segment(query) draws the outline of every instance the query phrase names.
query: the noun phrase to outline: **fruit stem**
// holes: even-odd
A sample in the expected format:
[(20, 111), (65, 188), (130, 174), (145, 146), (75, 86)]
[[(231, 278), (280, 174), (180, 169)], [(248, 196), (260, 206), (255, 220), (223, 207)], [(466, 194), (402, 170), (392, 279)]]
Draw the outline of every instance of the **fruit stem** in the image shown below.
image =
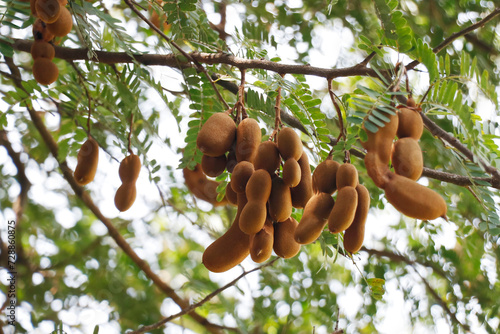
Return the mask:
[(328, 84), (328, 89), (330, 97), (335, 108), (338, 116), (339, 122), (340, 132), (338, 138), (337, 136), (337, 141), (341, 138), (346, 139), (346, 135), (342, 113), (339, 105), (336, 99), (338, 99), (332, 88), (332, 78), (328, 78), (327, 80)]
[[(275, 122), (274, 129), (270, 137), (270, 140), (276, 140), (276, 136), (279, 131), (279, 129), (282, 125), (281, 116), (281, 106), (280, 108), (281, 102), (281, 94), (282, 88), (281, 81), (280, 83), (277, 90), (277, 95), (275, 105)], [(280, 74), (281, 78), (283, 79), (285, 74)]]
[(248, 117), (244, 103), (244, 98), (245, 90), (244, 92), (245, 84), (245, 76), (246, 72), (245, 68), (240, 70), (241, 74), (241, 83), (238, 90), (238, 100), (235, 106), (235, 107), (237, 111), (237, 119), (241, 119), (242, 120)]
[(133, 122), (134, 114), (132, 110), (130, 120), (130, 130), (128, 136), (128, 152), (131, 154), (133, 154), (133, 152), (131, 148), (131, 138), (133, 127)]

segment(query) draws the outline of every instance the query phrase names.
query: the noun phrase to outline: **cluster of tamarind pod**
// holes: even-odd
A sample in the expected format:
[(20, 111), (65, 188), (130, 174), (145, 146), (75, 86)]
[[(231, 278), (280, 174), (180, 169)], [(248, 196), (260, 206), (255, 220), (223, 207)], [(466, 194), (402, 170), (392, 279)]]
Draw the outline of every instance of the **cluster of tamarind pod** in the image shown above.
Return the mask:
[[(392, 115), (387, 115), (389, 121), (375, 133), (365, 129), (368, 137), (366, 141), (361, 143), (367, 151), (364, 160), (368, 175), (371, 177), (377, 187), (384, 189), (387, 200), (400, 212), (410, 217), (425, 220), (431, 220), (441, 217), (446, 218), (447, 206), (442, 196), (432, 190), (416, 182), (423, 172), (423, 159), (421, 150), (418, 143), (423, 131), (423, 122), (418, 110), (415, 106), (414, 101), (410, 97), (407, 107), (398, 108), (397, 112)], [(390, 171), (389, 164), (391, 160), (395, 172)], [(399, 138), (393, 143), (395, 137)]]
[[(122, 182), (115, 195), (114, 201), (117, 209), (122, 212), (127, 210), (132, 206), (135, 201), (136, 195), (136, 188), (135, 184), (140, 172), (141, 164), (139, 157), (132, 153), (122, 160), (119, 167), (119, 176)], [(99, 157), (99, 145), (93, 138), (89, 136), (80, 149), (77, 156), (77, 165), (74, 172), (74, 178), (77, 184), (83, 186), (93, 181), (96, 174)]]
[(51, 41), (56, 37), (65, 37), (71, 30), (73, 25), (72, 16), (68, 9), (66, 8), (67, 0), (30, 0), (31, 14), (38, 19), (33, 23), (33, 30), (34, 42), (31, 48), (31, 54), (34, 61), (32, 70), (35, 80), (42, 85), (49, 85), (57, 80), (59, 73), (57, 66), (52, 61), (55, 55), (55, 51)]

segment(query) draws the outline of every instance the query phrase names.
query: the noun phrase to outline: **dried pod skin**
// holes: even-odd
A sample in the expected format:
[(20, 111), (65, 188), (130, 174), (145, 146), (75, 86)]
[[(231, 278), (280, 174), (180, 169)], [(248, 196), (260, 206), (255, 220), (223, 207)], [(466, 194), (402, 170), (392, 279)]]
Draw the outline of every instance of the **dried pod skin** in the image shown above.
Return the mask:
[(294, 236), (298, 223), (294, 218), (291, 217), (283, 222), (274, 224), (274, 242), (273, 247), (274, 251), (278, 256), (286, 259), (294, 257), (300, 251), (301, 245), (295, 241)]
[(334, 233), (338, 233), (343, 231), (347, 229), (352, 223), (355, 215), (358, 202), (358, 197), (357, 192), (355, 188), (347, 186), (343, 188), (338, 191), (337, 199), (328, 219), (328, 224), (330, 232)]
[(301, 172), (300, 167), (297, 161), (293, 158), (288, 158), (290, 159), (286, 160), (283, 166), (283, 170), (282, 174), (283, 180), (288, 187), (294, 187), (298, 185), (300, 181), (301, 176)]
[(286, 128), (282, 128), (278, 134), (277, 140), (279, 152), (282, 157), (285, 161), (291, 158), (296, 159), (294, 160), (299, 160), (302, 154), (303, 150), (303, 146), (301, 141), (298, 135), (293, 129), (285, 127)]
[(376, 151), (379, 156), (380, 161), (384, 164), (388, 164), (390, 160), (392, 149), (392, 143), (396, 135), (398, 126), (398, 116), (396, 113), (392, 115), (385, 114), (390, 120), (384, 127), (378, 129), (377, 133), (373, 133), (363, 127), (366, 132), (368, 136), (368, 140), (366, 142), (362, 142), (363, 147), (368, 151)]
[(261, 143), (260, 142), (254, 162), (255, 168), (256, 170), (261, 169), (268, 171), (272, 176), (279, 167), (281, 161), (276, 143), (270, 141), (266, 141)]
[(386, 184), (390, 181), (388, 176), (390, 173), (389, 167), (385, 164), (381, 163), (378, 156), (376, 152), (368, 152), (365, 156), (364, 161), (367, 172), (370, 177), (373, 181), (377, 187), (384, 189)]
[(61, 37), (66, 36), (72, 29), (73, 23), (71, 14), (67, 8), (61, 5), (59, 16), (55, 22), (47, 24), (47, 28), (53, 35)]
[(35, 41), (32, 45), (30, 52), (32, 56), (33, 59), (44, 58), (51, 60), (54, 58), (55, 54), (55, 50), (53, 46), (49, 43), (42, 40), (38, 40), (40, 41)]
[(269, 213), (272, 219), (277, 222), (282, 222), (289, 218), (292, 212), (292, 202), (290, 189), (284, 182), (281, 178), (277, 177), (272, 180), (272, 184), (271, 193), (269, 197)]
[(97, 142), (93, 138), (89, 138), (82, 146), (78, 153), (77, 159), (78, 163), (75, 169), (74, 176), (76, 182), (80, 185), (85, 185), (89, 183), (94, 179), (96, 172), (98, 163), (99, 151), (99, 147)]
[(324, 193), (333, 194), (337, 189), (336, 176), (338, 169), (341, 165), (337, 162), (332, 160), (325, 160), (318, 165), (314, 171), (312, 178), (312, 186), (315, 193)]
[(250, 254), (253, 261), (257, 263), (261, 263), (267, 260), (271, 257), (273, 249), (274, 237), (274, 230), (273, 225), (271, 221), (266, 221), (265, 225), (259, 232), (255, 234), (250, 236)]
[(411, 109), (405, 108), (401, 108), (398, 113), (399, 123), (398, 121), (397, 138), (403, 138), (410, 137), (418, 141), (423, 133), (423, 121), (421, 117), (419, 112)]
[(232, 118), (228, 115), (224, 113), (216, 113), (211, 116), (208, 119), (203, 125), (200, 130), (197, 137), (197, 145), (201, 152), (206, 155), (216, 157), (225, 154), (231, 147), (236, 135), (236, 126)]
[(423, 156), (419, 145), (417, 141), (410, 137), (400, 139), (395, 142), (392, 157), (392, 163), (396, 174), (403, 176), (415, 181), (419, 179), (423, 170)]
[(119, 211), (123, 212), (128, 210), (132, 206), (135, 201), (136, 197), (136, 187), (134, 183), (129, 183), (127, 184), (122, 184), (117, 190), (114, 200), (115, 206)]
[(34, 60), (33, 67), (32, 66), (33, 75), (35, 79), (39, 84), (44, 85), (49, 85), (56, 81), (58, 77), (59, 72), (58, 68), (50, 59), (44, 58), (39, 58)]
[(48, 31), (46, 23), (39, 19), (37, 19), (34, 23), (32, 28), (33, 34), (35, 41), (43, 41), (47, 42), (51, 41), (54, 37), (54, 35)]
[(291, 189), (292, 199), (292, 203), (293, 207), (298, 208), (304, 208), (306, 204), (309, 200), (313, 194), (312, 185), (312, 178), (311, 171), (307, 155), (304, 151), (298, 161), (301, 171), (301, 180), (297, 186)]
[(294, 239), (301, 244), (308, 244), (314, 242), (322, 233), (327, 222), (327, 219), (334, 206), (334, 201), (330, 194), (324, 193), (320, 193), (311, 197), (304, 209), (304, 212), (301, 220), (295, 232)]
[(262, 203), (266, 203), (269, 198), (271, 192), (272, 182), (271, 177), (267, 171), (261, 169), (255, 171), (249, 179), (247, 183), (245, 193), (247, 197), (248, 201), (254, 201)]
[(239, 226), (242, 232), (246, 234), (251, 235), (259, 232), (263, 227), (266, 221), (267, 214), (267, 210), (266, 203), (259, 202), (255, 201), (249, 201), (242, 210), (239, 221)]
[(356, 188), (358, 196), (358, 204), (355, 215), (354, 219), (350, 227), (345, 231), (344, 238), (344, 249), (352, 253), (355, 253), (361, 249), (363, 243), (365, 231), (365, 226), (366, 220), (370, 206), (370, 196), (368, 191), (366, 187), (360, 184)]
[(228, 202), (224, 199), (217, 203), (217, 188), (219, 183), (215, 181), (207, 179), (206, 175), (202, 171), (200, 165), (197, 165), (193, 171), (187, 168), (183, 168), (183, 174), (185, 179), (185, 183), (188, 188), (192, 194), (196, 197), (200, 199), (208, 202), (215, 206), (219, 206), (224, 205)]
[(447, 209), (446, 203), (442, 196), (441, 196), (433, 190), (419, 184), (414, 181), (399, 175), (392, 173), (390, 175), (390, 180), (385, 188), (385, 194), (388, 201), (399, 211), (406, 216), (423, 220), (432, 220), (446, 215)]
[(242, 161), (246, 161), (253, 162), (257, 153), (257, 150), (261, 142), (261, 131), (258, 123), (255, 119), (247, 118), (240, 122), (237, 128), (236, 143), (236, 157), (238, 162)]
[(204, 173), (208, 176), (212, 177), (216, 177), (223, 173), (226, 168), (227, 163), (226, 156), (222, 155), (218, 157), (212, 157), (205, 155), (202, 156), (201, 166)]
[(246, 188), (247, 182), (254, 172), (254, 167), (251, 163), (246, 161), (242, 161), (237, 164), (234, 169), (232, 174), (231, 181), (231, 186), (233, 190), (237, 193), (244, 193)]
[(225, 196), (228, 202), (233, 205), (237, 205), (237, 193), (233, 191), (231, 186), (230, 182), (229, 182), (226, 187), (226, 189)]
[(130, 154), (130, 155), (124, 158), (120, 164), (119, 169), (119, 176), (122, 183), (135, 183), (139, 175), (141, 167), (141, 162), (138, 156), (134, 154)]
[(58, 19), (60, 12), (61, 7), (58, 0), (36, 0), (35, 6), (37, 17), (46, 23), (53, 23)]
[(340, 166), (336, 174), (336, 179), (337, 189), (342, 189), (343, 187), (347, 187), (347, 186), (355, 188), (357, 186), (358, 182), (358, 174), (357, 170), (354, 165), (353, 165), (349, 163), (345, 163), (341, 165)]
[(227, 271), (240, 263), (249, 255), (249, 236), (241, 231), (239, 227), (239, 219), (241, 211), (246, 203), (246, 198), (244, 194), (238, 194), (238, 209), (237, 214), (233, 223), (226, 233), (209, 245), (203, 254), (202, 261), (206, 268), (211, 271), (218, 273)]

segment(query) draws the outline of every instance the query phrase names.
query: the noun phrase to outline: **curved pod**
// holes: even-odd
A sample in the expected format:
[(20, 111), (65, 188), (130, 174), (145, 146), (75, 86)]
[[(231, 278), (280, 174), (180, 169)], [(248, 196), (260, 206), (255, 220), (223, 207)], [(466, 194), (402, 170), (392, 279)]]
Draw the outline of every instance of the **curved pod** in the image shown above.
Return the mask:
[(200, 130), (197, 137), (197, 145), (201, 152), (206, 155), (215, 157), (223, 155), (231, 148), (236, 136), (236, 126), (232, 118), (224, 112), (220, 113), (216, 113), (209, 117), (207, 121), (203, 125)]
[(277, 223), (274, 224), (274, 242), (273, 247), (274, 251), (278, 256), (286, 259), (294, 257), (300, 251), (301, 245), (295, 241), (294, 236), (298, 223), (294, 218), (291, 217), (283, 222)]
[(241, 211), (239, 220), (239, 224), (240, 230), (246, 234), (251, 235), (259, 232), (263, 227), (266, 221), (267, 215), (267, 208), (265, 202), (249, 201)]
[(294, 240), (301, 244), (308, 244), (315, 241), (320, 236), (323, 231), (330, 213), (334, 205), (334, 201), (330, 194), (320, 193), (311, 197), (311, 198), (305, 206), (301, 221), (295, 231)]
[(364, 148), (368, 151), (376, 151), (379, 156), (380, 161), (384, 164), (388, 164), (390, 160), (392, 149), (392, 143), (396, 135), (398, 127), (398, 115), (395, 113), (394, 115), (386, 114), (390, 121), (384, 125), (384, 127), (379, 128), (377, 132), (375, 133), (372, 132), (363, 127), (367, 134), (368, 138), (366, 142), (361, 142)]
[(274, 230), (272, 222), (268, 220), (260, 231), (254, 235), (250, 236), (250, 254), (253, 261), (257, 263), (261, 263), (267, 260), (271, 257), (273, 249), (274, 237)]
[(132, 206), (135, 201), (136, 197), (136, 187), (134, 183), (129, 183), (127, 184), (122, 184), (117, 190), (114, 200), (115, 206), (119, 211), (123, 212), (128, 210)]
[(98, 143), (92, 138), (88, 138), (84, 143), (80, 149), (77, 158), (78, 162), (74, 174), (75, 181), (80, 185), (85, 185), (89, 183), (94, 179), (98, 165), (99, 149)]
[(355, 214), (358, 203), (358, 197), (356, 189), (348, 186), (343, 188), (338, 191), (337, 199), (328, 219), (328, 224), (330, 232), (334, 233), (338, 233), (343, 231), (347, 229), (352, 223), (354, 219)]
[(246, 188), (247, 183), (250, 178), (254, 172), (254, 167), (251, 163), (246, 161), (238, 162), (234, 169), (231, 178), (231, 186), (233, 190), (237, 193), (244, 193)]
[(236, 149), (235, 149), (237, 161), (246, 161), (253, 162), (257, 153), (257, 149), (261, 142), (261, 131), (257, 121), (251, 118), (246, 118), (240, 122), (237, 128), (236, 143)]
[(268, 171), (272, 176), (275, 172), (279, 167), (281, 161), (276, 143), (269, 141), (265, 141), (260, 144), (254, 161), (254, 165), (256, 170), (261, 169)]
[(285, 184), (289, 187), (294, 187), (298, 185), (300, 181), (301, 177), (301, 171), (300, 166), (297, 161), (293, 158), (288, 158), (283, 165), (282, 177)]
[(269, 213), (272, 219), (277, 222), (282, 222), (290, 217), (292, 210), (292, 202), (290, 189), (284, 182), (281, 178), (277, 177), (272, 180), (272, 185), (271, 192), (269, 198)]
[(307, 203), (313, 194), (312, 185), (312, 180), (311, 171), (307, 154), (303, 152), (300, 159), (299, 158), (298, 163), (301, 169), (301, 179), (299, 183), (296, 187), (290, 189), (292, 197), (292, 203), (293, 207), (298, 208), (303, 208)]
[(368, 213), (370, 206), (370, 195), (366, 187), (360, 184), (356, 188), (358, 196), (358, 204), (356, 210), (355, 216), (351, 225), (345, 232), (344, 237), (344, 246), (345, 250), (350, 252), (355, 253), (361, 249), (364, 239), (365, 229), (365, 225)]
[(130, 155), (124, 158), (121, 162), (119, 168), (119, 176), (123, 184), (124, 183), (135, 183), (139, 175), (141, 167), (141, 162), (138, 156), (134, 154), (130, 154)]
[(279, 132), (277, 138), (277, 143), (279, 152), (282, 157), (285, 161), (291, 158), (296, 159), (294, 160), (299, 160), (302, 154), (303, 150), (302, 142), (296, 132), (292, 128), (284, 127)]
[(331, 195), (337, 190), (336, 176), (340, 165), (338, 162), (331, 160), (325, 160), (319, 164), (314, 171), (312, 178), (312, 185), (314, 192), (318, 193), (320, 192), (327, 193)]
[(392, 163), (396, 174), (403, 176), (415, 181), (419, 179), (423, 170), (423, 158), (421, 149), (417, 141), (410, 137), (402, 138), (395, 142), (392, 157)]
[(208, 176), (212, 177), (216, 177), (223, 173), (226, 168), (227, 162), (226, 156), (222, 155), (217, 157), (213, 157), (205, 155), (202, 155), (201, 167), (204, 173)]
[(340, 165), (337, 171), (336, 176), (336, 181), (337, 189), (341, 189), (348, 186), (352, 187), (356, 187), (358, 183), (358, 174), (357, 170), (355, 166), (349, 163), (345, 163), (341, 165)]
[(421, 116), (419, 112), (408, 108), (400, 108), (398, 112), (399, 124), (398, 123), (397, 136), (399, 138), (403, 138), (410, 137), (418, 141), (423, 133), (423, 121)]

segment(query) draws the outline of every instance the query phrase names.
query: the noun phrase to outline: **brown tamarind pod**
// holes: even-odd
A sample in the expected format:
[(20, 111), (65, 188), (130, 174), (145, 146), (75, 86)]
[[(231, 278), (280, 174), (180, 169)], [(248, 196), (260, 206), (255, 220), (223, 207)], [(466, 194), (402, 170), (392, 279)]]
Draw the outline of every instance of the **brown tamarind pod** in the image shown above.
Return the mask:
[(245, 161), (240, 161), (234, 168), (231, 179), (231, 186), (233, 190), (237, 193), (244, 193), (248, 181), (254, 172), (254, 167), (251, 162)]
[(58, 77), (59, 71), (57, 66), (50, 59), (46, 58), (38, 58), (34, 60), (32, 69), (34, 78), (39, 84), (44, 85), (49, 85), (56, 81)]
[(358, 204), (356, 210), (355, 216), (351, 225), (345, 232), (344, 237), (344, 247), (347, 252), (355, 253), (361, 249), (363, 243), (365, 231), (365, 225), (368, 213), (370, 206), (370, 195), (366, 187), (358, 183), (356, 189), (358, 196)]
[(417, 141), (411, 137), (405, 137), (396, 141), (394, 145), (392, 157), (392, 164), (396, 174), (406, 177), (415, 181), (419, 179), (423, 170), (423, 158), (421, 149)]
[(416, 103), (413, 97), (411, 96), (409, 96), (407, 100), (407, 101), (406, 105), (411, 108), (412, 108), (416, 107)]
[(267, 260), (271, 257), (273, 249), (274, 237), (274, 230), (272, 221), (267, 220), (262, 229), (257, 233), (250, 236), (250, 254), (253, 261), (257, 263), (261, 263)]
[(271, 192), (269, 198), (269, 213), (272, 219), (277, 222), (282, 222), (288, 218), (289, 218), (292, 212), (292, 202), (290, 189), (284, 182), (280, 177), (276, 177), (272, 179), (272, 185)]
[(224, 272), (232, 268), (242, 262), (249, 255), (249, 236), (241, 231), (239, 227), (239, 220), (241, 211), (246, 204), (246, 199), (245, 194), (238, 194), (238, 210), (235, 218), (231, 226), (226, 233), (209, 245), (203, 254), (202, 261), (207, 269), (213, 272)]
[(37, 16), (36, 5), (36, 0), (30, 0), (30, 8), (32, 16), (37, 17), (39, 16)]
[(328, 159), (319, 164), (314, 171), (312, 178), (312, 186), (315, 193), (324, 193), (333, 194), (337, 189), (336, 177), (338, 169), (341, 166), (338, 162)]
[(52, 23), (47, 23), (47, 28), (53, 35), (61, 37), (66, 36), (72, 29), (73, 23), (72, 16), (67, 7), (61, 6), (59, 15), (57, 19)]
[(377, 187), (384, 189), (389, 180), (388, 174), (390, 173), (389, 167), (385, 164), (381, 164), (378, 154), (375, 152), (369, 152), (365, 156), (364, 161), (367, 172), (370, 177), (373, 181)]
[(257, 153), (258, 146), (260, 145), (262, 136), (260, 128), (258, 122), (254, 119), (250, 118), (246, 118), (240, 122), (237, 128), (236, 143), (236, 149), (235, 149), (237, 161), (246, 161), (253, 162)]
[(213, 157), (205, 155), (202, 156), (201, 166), (204, 173), (208, 176), (212, 177), (216, 177), (223, 173), (226, 168), (227, 162), (226, 157), (227, 156), (223, 155), (217, 157)]
[(296, 187), (290, 189), (292, 197), (292, 203), (293, 207), (298, 208), (303, 208), (306, 204), (313, 194), (312, 185), (312, 178), (311, 171), (307, 154), (303, 151), (301, 158), (297, 161), (301, 169), (301, 179), (299, 183)]
[(379, 156), (380, 161), (384, 164), (388, 164), (389, 163), (392, 151), (392, 143), (396, 135), (398, 126), (398, 114), (391, 115), (387, 114), (385, 115), (391, 120), (387, 123), (385, 123), (384, 127), (379, 128), (377, 132), (375, 133), (372, 132), (363, 127), (367, 134), (368, 138), (366, 142), (360, 142), (367, 151), (376, 151)]
[(423, 220), (432, 220), (437, 218), (446, 216), (447, 208), (445, 200), (437, 193), (431, 189), (419, 184), (412, 180), (402, 176), (390, 172), (389, 179), (390, 179), (385, 188), (386, 199), (399, 211), (406, 216)]
[(274, 251), (278, 256), (286, 259), (294, 257), (300, 251), (301, 245), (295, 241), (294, 236), (298, 223), (294, 218), (290, 217), (287, 220), (274, 224), (274, 242), (273, 247)]
[(410, 137), (418, 141), (423, 133), (423, 121), (418, 111), (406, 108), (400, 108), (398, 112), (398, 121), (397, 138), (403, 138)]
[(81, 147), (78, 153), (77, 158), (78, 163), (75, 169), (74, 176), (76, 182), (80, 185), (85, 185), (89, 183), (94, 179), (96, 172), (98, 163), (99, 151), (99, 147), (97, 142), (92, 138), (88, 138)]
[(262, 229), (266, 221), (267, 215), (267, 207), (265, 202), (253, 201), (249, 201), (242, 210), (240, 217), (239, 224), (241, 231), (249, 235), (257, 233)]
[(288, 158), (290, 159), (286, 160), (283, 166), (282, 176), (283, 180), (288, 187), (294, 187), (298, 185), (300, 181), (301, 175), (301, 170), (299, 165), (297, 161), (293, 158)]
[(123, 183), (117, 190), (114, 200), (115, 206), (119, 211), (123, 212), (128, 210), (132, 206), (135, 201), (136, 197), (136, 187), (135, 183)]
[(355, 188), (350, 186), (346, 186), (338, 190), (337, 199), (333, 208), (328, 218), (328, 225), (330, 232), (334, 233), (338, 233), (343, 231), (347, 229), (352, 223), (355, 215), (358, 202), (358, 197), (357, 192)]
[(54, 35), (48, 31), (46, 23), (39, 19), (37, 19), (33, 24), (33, 29), (32, 27), (33, 34), (35, 41), (40, 41), (50, 42), (54, 37)]
[(266, 203), (269, 198), (271, 192), (272, 182), (271, 177), (267, 171), (261, 169), (255, 171), (251, 176), (248, 181), (245, 189), (245, 193), (247, 197), (248, 201), (255, 201), (263, 203)]
[(228, 202), (225, 198), (219, 202), (217, 200), (217, 188), (219, 183), (215, 181), (207, 179), (206, 175), (202, 171), (200, 165), (196, 165), (195, 169), (193, 170), (188, 169), (187, 167), (183, 169), (183, 173), (185, 181), (186, 186), (194, 196), (200, 199), (208, 202), (215, 206), (225, 205)]
[(357, 170), (355, 166), (349, 163), (345, 163), (341, 165), (340, 165), (336, 174), (336, 179), (337, 189), (341, 189), (344, 187), (349, 186), (355, 188), (359, 182), (358, 178), (358, 174)]
[(197, 137), (197, 145), (201, 152), (209, 156), (216, 157), (225, 154), (231, 147), (236, 135), (236, 126), (232, 118), (227, 114), (223, 112), (212, 114), (203, 125), (200, 130)]
[(231, 147), (227, 155), (227, 157), (226, 170), (230, 173), (232, 173), (237, 163), (238, 163), (236, 157), (235, 148), (233, 147)]
[(301, 244), (308, 244), (314, 242), (322, 233), (327, 222), (327, 220), (334, 206), (334, 201), (330, 194), (324, 193), (319, 193), (312, 196), (306, 205), (300, 222), (295, 231), (294, 237), (295, 241)]
[(35, 6), (37, 17), (46, 23), (53, 23), (58, 19), (60, 12), (61, 7), (58, 0), (36, 0)]
[(282, 157), (285, 161), (291, 158), (296, 159), (294, 160), (299, 160), (302, 154), (303, 148), (302, 142), (296, 132), (292, 128), (284, 127), (279, 132), (277, 138), (277, 144), (279, 152)]
[(119, 168), (119, 176), (122, 183), (135, 183), (139, 175), (141, 167), (141, 163), (140, 158), (136, 155), (132, 153), (121, 161)]
[(280, 158), (278, 148), (275, 142), (270, 141), (266, 141), (261, 143), (258, 147), (257, 153), (254, 162), (255, 168), (256, 170), (261, 169), (267, 170), (271, 175), (275, 173), (280, 164), (281, 159)]
[(225, 196), (226, 198), (229, 203), (233, 205), (237, 205), (237, 194), (232, 188), (230, 182), (226, 185)]
[(30, 52), (32, 56), (33, 59), (44, 58), (51, 60), (54, 58), (55, 54), (55, 50), (53, 46), (49, 43), (42, 40), (38, 40), (33, 43)]

